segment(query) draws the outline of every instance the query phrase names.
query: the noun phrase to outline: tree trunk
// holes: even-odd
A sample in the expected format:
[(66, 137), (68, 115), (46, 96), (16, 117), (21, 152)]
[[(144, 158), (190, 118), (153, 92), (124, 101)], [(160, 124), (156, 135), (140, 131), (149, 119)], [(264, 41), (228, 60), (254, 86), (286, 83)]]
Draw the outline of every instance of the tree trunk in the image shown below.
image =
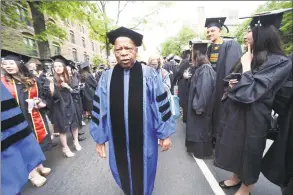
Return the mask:
[[(27, 1), (30, 7), (32, 15), (33, 23), (34, 30), (36, 35), (39, 34), (40, 34), (46, 30), (45, 18), (43, 13), (40, 11), (38, 9), (42, 2), (38, 1)], [(49, 43), (48, 41), (37, 41), (39, 53), (40, 58), (42, 59), (51, 57)]]
[(110, 44), (107, 37), (106, 38), (106, 48), (107, 59), (108, 61), (108, 57), (110, 56)]

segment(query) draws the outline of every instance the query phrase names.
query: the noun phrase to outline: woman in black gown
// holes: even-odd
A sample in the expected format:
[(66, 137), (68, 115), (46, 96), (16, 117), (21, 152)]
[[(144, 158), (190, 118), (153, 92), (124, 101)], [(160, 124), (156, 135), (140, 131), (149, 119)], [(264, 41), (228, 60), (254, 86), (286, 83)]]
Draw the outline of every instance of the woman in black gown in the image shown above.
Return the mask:
[(253, 184), (257, 182), (260, 173), (263, 154), (266, 144), (267, 132), (270, 126), (271, 115), (273, 106), (274, 98), (277, 92), (282, 86), (289, 76), (292, 66), (292, 62), (286, 57), (282, 49), (281, 39), (278, 30), (280, 26), (282, 15), (269, 15), (260, 15), (254, 17), (250, 25), (251, 29), (246, 34), (248, 45), (248, 51), (241, 57), (241, 61), (232, 70), (232, 74), (228, 75), (225, 80), (229, 81), (229, 90), (224, 95), (222, 99), (224, 103), (224, 111), (220, 122), (221, 126), (217, 139), (216, 146), (215, 165), (218, 167), (234, 173), (230, 179), (219, 183), (222, 188), (229, 188), (242, 185), (235, 195), (249, 195)]
[(190, 86), (188, 96), (188, 103), (186, 107), (187, 112), (186, 135), (186, 142), (187, 152), (193, 153), (196, 158), (206, 158), (212, 156), (213, 152), (212, 144), (211, 139), (211, 124), (212, 106), (211, 102), (214, 89), (215, 85), (215, 80), (216, 74), (211, 65), (208, 59), (207, 52), (208, 41), (198, 41), (193, 44), (192, 61), (195, 71), (191, 78)]
[(79, 143), (78, 136), (78, 130), (79, 124), (78, 115), (76, 109), (75, 103), (72, 97), (72, 93), (74, 90), (71, 85), (70, 78), (66, 66), (69, 62), (62, 56), (56, 56), (51, 58), (54, 60), (53, 68), (54, 72), (54, 83), (50, 85), (50, 89), (52, 96), (50, 107), (51, 116), (54, 127), (60, 134), (60, 138), (62, 146), (62, 151), (66, 157), (72, 157), (75, 155), (68, 146), (67, 141), (67, 137), (66, 133), (71, 132), (73, 136), (75, 149), (79, 152), (82, 148)]
[[(49, 129), (44, 108), (46, 107), (45, 99), (47, 99), (50, 94), (48, 91), (43, 90), (42, 86), (34, 75), (30, 73), (26, 66), (21, 60), (19, 56), (13, 55), (7, 55), (2, 62), (2, 66), (5, 71), (4, 76), (0, 78), (2, 82), (17, 101), (24, 115), (26, 120), (33, 131), (35, 135), (38, 142), (42, 148), (43, 152), (50, 151), (52, 147), (52, 143)], [(39, 166), (30, 173), (30, 180), (35, 186), (39, 187), (46, 183), (46, 179), (44, 176), (50, 175), (51, 169), (43, 166), (41, 163)], [(19, 120), (16, 116), (15, 120)]]
[(81, 65), (81, 82), (85, 84), (84, 88), (83, 89), (82, 104), (83, 102), (83, 109), (85, 112), (86, 117), (89, 119), (91, 118), (91, 112), (93, 109), (93, 99), (97, 85), (98, 84), (95, 78), (91, 73), (90, 71), (89, 62), (87, 61), (82, 64)]
[(72, 88), (71, 94), (72, 94), (73, 99), (75, 103), (76, 110), (78, 121), (79, 134), (83, 134), (84, 132), (81, 131), (82, 125), (82, 112), (83, 114), (82, 102), (81, 98), (80, 93), (79, 79), (77, 75), (78, 73), (73, 70), (77, 69), (71, 64), (69, 64), (66, 66), (70, 80), (70, 84)]

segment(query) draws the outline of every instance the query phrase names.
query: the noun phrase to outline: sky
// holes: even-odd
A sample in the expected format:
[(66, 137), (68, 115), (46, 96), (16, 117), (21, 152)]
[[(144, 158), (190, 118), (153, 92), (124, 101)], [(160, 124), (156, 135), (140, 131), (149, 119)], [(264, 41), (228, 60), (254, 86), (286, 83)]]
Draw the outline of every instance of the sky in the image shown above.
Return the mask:
[[(251, 14), (256, 10), (258, 6), (265, 3), (265, 1), (172, 1), (172, 5), (167, 8), (160, 9), (159, 13), (148, 20), (148, 24), (140, 26), (141, 30), (137, 30), (144, 35), (144, 43), (147, 50), (139, 49), (140, 55), (145, 61), (152, 54), (158, 52), (157, 48), (159, 48), (161, 43), (165, 41), (169, 37), (174, 36), (179, 31), (183, 24), (188, 24), (195, 23), (196, 17), (196, 7), (204, 7), (206, 17), (215, 17), (224, 16), (221, 9), (235, 9), (239, 11), (239, 17), (252, 15)], [(135, 1), (137, 2), (127, 4), (120, 16), (119, 22), (119, 26), (132, 27), (131, 23), (137, 18), (142, 18), (147, 14), (153, 11), (158, 2), (159, 1)], [(116, 18), (117, 12), (117, 2), (112, 1), (107, 8), (108, 15), (113, 18)], [(121, 7), (126, 3), (121, 1)]]

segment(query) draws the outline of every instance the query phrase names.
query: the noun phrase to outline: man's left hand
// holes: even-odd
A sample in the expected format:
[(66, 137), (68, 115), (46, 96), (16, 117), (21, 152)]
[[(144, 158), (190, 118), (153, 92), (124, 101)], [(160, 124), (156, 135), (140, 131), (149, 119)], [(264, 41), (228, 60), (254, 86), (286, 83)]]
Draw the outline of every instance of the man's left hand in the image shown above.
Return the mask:
[(163, 140), (160, 139), (160, 145), (162, 148), (163, 153), (165, 151), (166, 151), (171, 148), (172, 145), (171, 138), (169, 137)]

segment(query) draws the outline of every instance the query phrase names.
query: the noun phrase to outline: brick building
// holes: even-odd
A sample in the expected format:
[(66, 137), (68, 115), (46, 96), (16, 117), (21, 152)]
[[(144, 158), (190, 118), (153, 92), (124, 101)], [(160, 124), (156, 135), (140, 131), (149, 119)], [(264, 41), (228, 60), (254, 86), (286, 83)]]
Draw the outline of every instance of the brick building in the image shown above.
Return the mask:
[[(56, 24), (60, 27), (67, 32), (67, 39), (62, 42), (56, 38), (49, 41), (50, 50), (51, 56), (60, 54), (67, 58), (76, 62), (82, 62), (90, 59), (97, 54), (101, 55), (104, 58), (106, 58), (106, 53), (102, 49), (102, 44), (94, 40), (91, 40), (89, 34), (89, 29), (84, 25), (77, 21), (69, 21), (68, 19), (64, 21), (58, 20), (45, 16), (46, 25), (51, 22)], [(31, 22), (27, 20), (24, 16), (26, 11), (29, 17), (31, 15), (30, 10), (26, 10), (28, 9), (18, 6), (17, 12), (21, 20), (27, 25), (19, 29), (17, 29), (5, 26), (2, 26), (1, 33), (1, 48), (22, 54), (34, 57), (39, 57), (39, 53), (37, 43), (33, 38), (34, 34), (34, 30)]]

